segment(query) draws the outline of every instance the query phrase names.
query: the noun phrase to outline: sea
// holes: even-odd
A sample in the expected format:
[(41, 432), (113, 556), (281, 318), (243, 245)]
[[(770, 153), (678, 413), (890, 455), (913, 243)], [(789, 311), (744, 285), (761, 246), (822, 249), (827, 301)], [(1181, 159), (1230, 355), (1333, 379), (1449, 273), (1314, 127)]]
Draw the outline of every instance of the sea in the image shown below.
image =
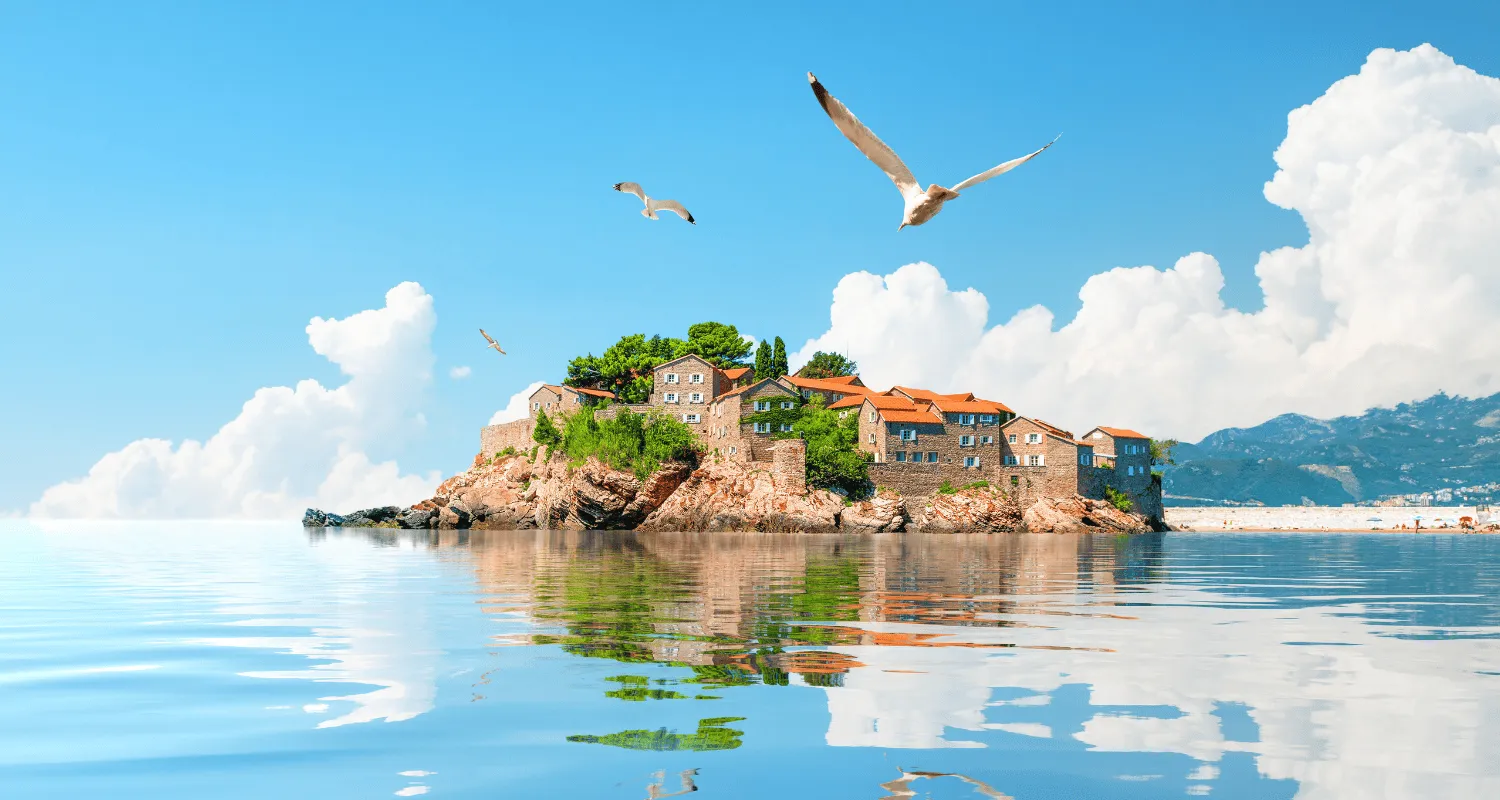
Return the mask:
[(0, 796), (19, 798), (704, 798), (1500, 798), (1500, 536), (1452, 534), (1173, 533), (1142, 535), (868, 535), (304, 529), (293, 523), (124, 523), (0, 521)]

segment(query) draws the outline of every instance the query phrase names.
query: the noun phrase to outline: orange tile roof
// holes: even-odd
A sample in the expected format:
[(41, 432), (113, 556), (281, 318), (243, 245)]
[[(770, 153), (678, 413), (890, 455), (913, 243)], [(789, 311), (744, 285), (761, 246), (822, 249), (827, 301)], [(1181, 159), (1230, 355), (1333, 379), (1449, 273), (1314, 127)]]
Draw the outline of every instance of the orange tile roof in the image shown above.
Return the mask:
[(932, 402), (938, 409), (946, 413), (968, 413), (997, 414), (1010, 410), (1001, 404), (988, 401), (976, 400), (952, 400), (944, 398), (938, 398)]
[(914, 402), (904, 397), (886, 394), (873, 394), (863, 396), (878, 409), (895, 409), (916, 410), (917, 406)]
[(988, 400), (976, 397), (974, 401), (979, 402), (989, 403), (998, 407), (1003, 411), (1007, 413), (1015, 414), (1014, 410), (999, 401)]
[(1073, 437), (1071, 433), (1067, 431), (1042, 420), (1032, 417), (1031, 420), (1046, 429), (1050, 432), (1062, 438), (1072, 441)]
[(754, 387), (751, 384), (746, 386), (742, 386), (726, 392), (715, 398), (712, 402), (717, 402), (726, 398), (739, 395)]
[(1099, 426), (1097, 429), (1113, 437), (1118, 438), (1149, 439), (1149, 437), (1138, 432), (1128, 429)]
[(751, 371), (751, 367), (742, 367), (736, 368), (721, 370), (730, 380), (737, 380)]
[(854, 408), (862, 406), (868, 395), (850, 395), (827, 406), (827, 409)]
[(856, 381), (860, 380), (857, 375), (852, 375), (848, 376), (839, 376), (823, 379), (830, 382), (841, 383), (850, 385), (854, 385)]
[(902, 386), (895, 386), (891, 391), (899, 391), (913, 398), (927, 400), (944, 399), (958, 401), (969, 401), (975, 399), (973, 393), (963, 393), (941, 394), (928, 390)]
[(587, 395), (612, 399), (616, 397), (614, 393), (608, 391), (589, 388), (573, 387), (568, 387), (576, 392)]
[(882, 420), (889, 422), (927, 423), (938, 424), (942, 421), (930, 411), (915, 411), (895, 409), (884, 409), (880, 412)]
[(845, 394), (869, 394), (874, 393), (868, 387), (860, 386), (838, 380), (831, 380), (804, 378), (788, 375), (784, 380), (800, 388)]

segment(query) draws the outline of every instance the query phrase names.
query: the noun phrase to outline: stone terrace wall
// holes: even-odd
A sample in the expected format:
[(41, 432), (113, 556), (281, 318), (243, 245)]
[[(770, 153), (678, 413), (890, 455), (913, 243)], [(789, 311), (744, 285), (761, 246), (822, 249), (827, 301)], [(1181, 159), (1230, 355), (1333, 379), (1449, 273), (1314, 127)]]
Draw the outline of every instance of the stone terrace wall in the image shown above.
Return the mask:
[(800, 493), (806, 490), (806, 469), (805, 465), (806, 449), (805, 442), (801, 439), (782, 439), (770, 448), (773, 461), (773, 474), (777, 483), (786, 490)]
[(518, 451), (530, 449), (534, 444), (532, 437), (535, 426), (535, 419), (527, 418), (521, 420), (483, 427), (481, 431), (480, 453), (488, 458), (507, 447), (511, 447)]
[(957, 488), (981, 480), (995, 481), (985, 468), (964, 468), (961, 463), (940, 463), (882, 462), (868, 464), (870, 480), (877, 486), (891, 488), (906, 496), (921, 496), (935, 492), (946, 480)]

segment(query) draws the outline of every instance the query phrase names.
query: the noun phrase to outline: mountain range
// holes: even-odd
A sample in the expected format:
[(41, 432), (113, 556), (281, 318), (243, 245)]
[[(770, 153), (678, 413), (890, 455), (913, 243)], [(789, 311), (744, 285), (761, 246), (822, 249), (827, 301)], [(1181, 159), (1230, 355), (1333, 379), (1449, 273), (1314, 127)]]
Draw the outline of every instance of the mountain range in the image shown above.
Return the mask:
[(1255, 427), (1222, 429), (1195, 443), (1178, 445), (1174, 453), (1176, 464), (1164, 468), (1163, 484), (1165, 505), (1319, 505), (1366, 504), (1400, 498), (1419, 503), (1443, 504), (1485, 502), (1500, 498), (1500, 395), (1471, 399), (1439, 394), (1421, 401), (1368, 410), (1361, 415), (1321, 419), (1295, 414), (1281, 415)]

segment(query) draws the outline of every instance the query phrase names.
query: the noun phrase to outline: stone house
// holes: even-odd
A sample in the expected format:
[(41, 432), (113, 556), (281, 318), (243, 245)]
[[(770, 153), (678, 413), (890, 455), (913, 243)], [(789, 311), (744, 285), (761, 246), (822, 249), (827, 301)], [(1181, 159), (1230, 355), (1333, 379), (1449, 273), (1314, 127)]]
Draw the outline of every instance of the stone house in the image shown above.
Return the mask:
[(544, 384), (530, 396), (528, 406), (528, 415), (535, 420), (543, 411), (551, 417), (561, 414), (567, 415), (582, 408), (596, 406), (606, 401), (614, 401), (615, 395), (611, 392), (588, 388), (578, 388), (562, 385), (552, 385)]
[(847, 398), (858, 397), (874, 393), (856, 376), (847, 376), (824, 379), (803, 378), (788, 374), (780, 379), (800, 394), (806, 400), (810, 400), (816, 393), (823, 396), (826, 408)]
[(1095, 466), (1113, 469), (1114, 476), (1113, 487), (1133, 495), (1145, 492), (1151, 483), (1150, 438), (1130, 429), (1107, 427), (1092, 428), (1082, 439), (1092, 445)]
[(653, 370), (653, 387), (647, 405), (676, 417), (695, 431), (701, 440), (705, 439), (703, 432), (708, 428), (704, 422), (708, 405), (715, 399), (733, 389), (733, 382), (724, 372), (702, 357), (690, 354), (659, 365)]
[[(728, 391), (711, 403), (707, 412), (707, 436), (699, 435), (706, 447), (720, 455), (743, 461), (763, 461), (769, 459), (770, 449), (778, 437), (792, 432), (790, 423), (777, 420), (778, 412), (793, 412), (803, 403), (802, 399), (794, 389), (778, 379), (765, 379)], [(756, 415), (763, 415), (764, 421), (756, 421)]]

